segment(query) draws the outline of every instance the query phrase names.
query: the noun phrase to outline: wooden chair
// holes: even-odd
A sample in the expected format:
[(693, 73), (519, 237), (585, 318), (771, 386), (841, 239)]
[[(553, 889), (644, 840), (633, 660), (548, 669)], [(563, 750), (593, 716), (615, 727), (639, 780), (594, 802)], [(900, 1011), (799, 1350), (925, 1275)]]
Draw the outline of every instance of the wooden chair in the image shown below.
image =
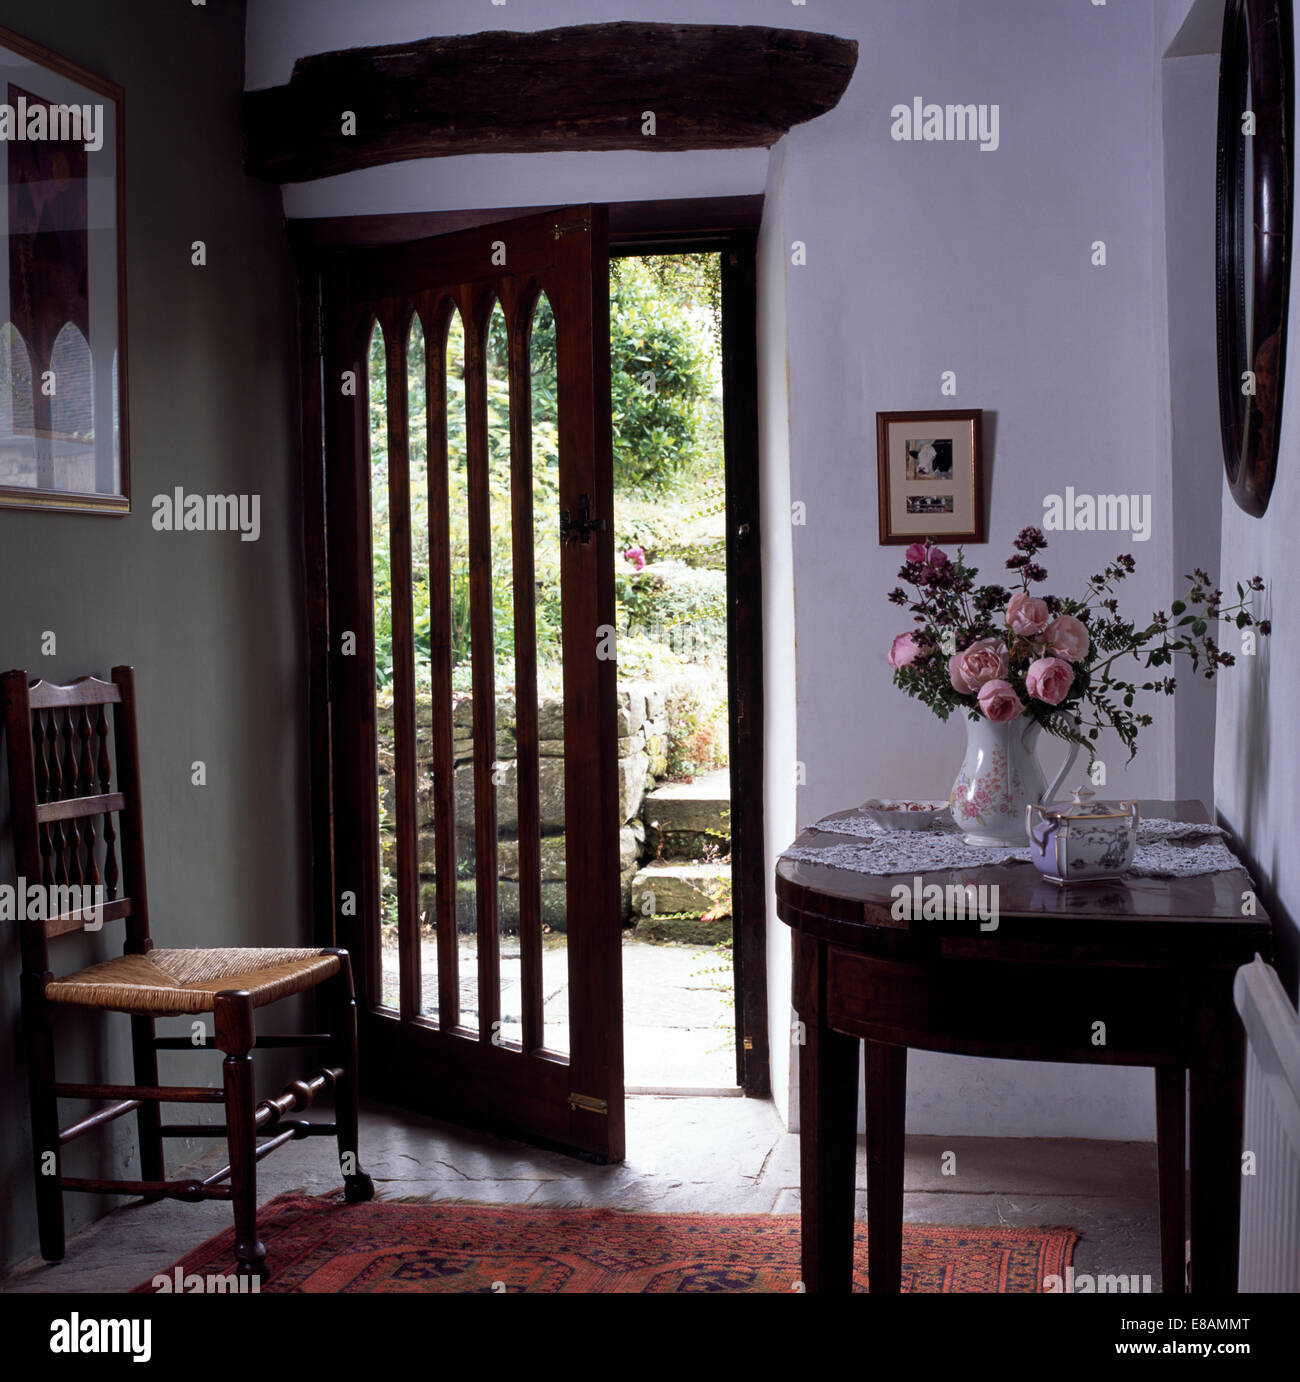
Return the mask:
[[(266, 1250), (257, 1233), (256, 1161), (293, 1138), (336, 1134), (347, 1201), (369, 1200), (374, 1187), (359, 1165), (356, 1069), (357, 1017), (348, 953), (342, 949), (154, 949), (148, 917), (133, 669), (116, 666), (110, 682), (85, 677), (65, 685), (29, 681), (25, 670), (7, 671), (2, 679), (15, 852), (20, 887), (37, 888), (37, 905), (21, 909), (21, 996), (31, 1098), (38, 1223), (42, 1256), (51, 1261), (65, 1256), (63, 1192), (69, 1190), (187, 1200), (230, 1199), (233, 1203), (238, 1273), (264, 1276)], [(134, 1084), (59, 1084), (54, 1073), (53, 1017), (60, 1004), (130, 1013)], [(143, 1179), (125, 1182), (64, 1176), (60, 1167), (61, 1146), (133, 1110), (137, 1113)], [(196, 1049), (190, 1036), (159, 1037), (156, 1018), (213, 1014), (216, 1041), (205, 1032), (203, 1045), (224, 1052), (224, 1088), (159, 1086), (157, 1051)], [(49, 970), (48, 943), (62, 935), (124, 920), (126, 937), (123, 955), (57, 979)], [(324, 1047), (329, 1064), (310, 1078), (292, 1081), (278, 1097), (254, 1102), (253, 1047)], [(255, 1009), (319, 984), (331, 1013), (328, 1032), (256, 1038)], [(229, 1165), (201, 1179), (165, 1179), (163, 1138), (217, 1135), (227, 1138)], [(224, 1103), (225, 1124), (162, 1124), (162, 1103)], [(327, 1084), (335, 1090), (336, 1122), (328, 1124), (287, 1117), (308, 1105)], [(65, 1127), (59, 1126), (59, 1099), (116, 1101)]]

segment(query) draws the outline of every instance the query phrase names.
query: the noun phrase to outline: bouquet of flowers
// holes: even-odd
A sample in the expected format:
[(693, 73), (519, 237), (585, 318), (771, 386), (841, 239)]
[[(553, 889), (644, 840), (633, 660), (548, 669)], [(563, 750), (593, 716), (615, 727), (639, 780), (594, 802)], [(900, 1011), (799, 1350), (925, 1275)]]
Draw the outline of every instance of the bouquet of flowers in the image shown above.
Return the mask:
[(943, 721), (958, 707), (998, 723), (1029, 714), (1049, 732), (1082, 744), (1095, 757), (1094, 742), (1104, 728), (1112, 728), (1134, 757), (1139, 729), (1152, 724), (1152, 716), (1133, 710), (1138, 691), (1173, 694), (1177, 682), (1170, 674), (1137, 683), (1115, 667), (1131, 657), (1147, 669), (1169, 668), (1178, 654), (1211, 680), (1219, 666), (1233, 665), (1235, 657), (1222, 649), (1213, 634), (1222, 624), (1268, 636), (1271, 622), (1254, 616), (1249, 593), (1265, 589), (1259, 576), (1236, 586), (1237, 603), (1225, 604), (1223, 593), (1199, 567), (1190, 577), (1188, 594), (1141, 625), (1121, 616), (1115, 588), (1135, 570), (1134, 557), (1123, 553), (1090, 580), (1082, 599), (1033, 592), (1049, 575), (1036, 558), (1048, 545), (1039, 528), (1021, 530), (1006, 566), (1020, 581), (1014, 592), (996, 584), (975, 585), (979, 570), (967, 566), (960, 547), (954, 560), (929, 540), (908, 546), (899, 576), (915, 593), (896, 587), (887, 598), (913, 612), (915, 628), (894, 638), (888, 657), (896, 686), (929, 705)]

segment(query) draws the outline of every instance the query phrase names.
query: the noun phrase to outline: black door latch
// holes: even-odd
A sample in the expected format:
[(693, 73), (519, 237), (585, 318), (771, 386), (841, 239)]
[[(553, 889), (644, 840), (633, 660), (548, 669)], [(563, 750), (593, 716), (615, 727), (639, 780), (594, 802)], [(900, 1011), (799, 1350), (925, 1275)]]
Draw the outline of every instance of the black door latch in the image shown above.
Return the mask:
[(562, 545), (576, 539), (588, 545), (594, 532), (603, 532), (607, 530), (606, 519), (592, 519), (589, 494), (583, 493), (579, 495), (576, 518), (572, 516), (568, 509), (561, 510), (560, 519), (560, 540)]

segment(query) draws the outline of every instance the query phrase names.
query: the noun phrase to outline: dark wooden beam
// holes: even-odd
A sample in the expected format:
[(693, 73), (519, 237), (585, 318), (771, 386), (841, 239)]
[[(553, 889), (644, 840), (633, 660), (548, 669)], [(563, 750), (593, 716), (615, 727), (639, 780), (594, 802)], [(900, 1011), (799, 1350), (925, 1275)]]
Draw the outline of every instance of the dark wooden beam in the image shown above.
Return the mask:
[[(640, 149), (658, 151), (771, 146), (791, 127), (825, 113), (838, 103), (857, 65), (857, 42), (826, 34), (764, 27), (622, 22), (574, 26), (527, 33), (500, 31), (423, 39), (411, 43), (326, 53), (298, 59), (288, 85), (245, 93), (245, 166), (252, 175), (280, 182), (297, 182), (408, 159), (481, 153)], [(355, 115), (355, 133), (344, 133), (344, 112)], [(655, 133), (643, 133), (646, 111), (654, 114)]]
[[(660, 246), (682, 238), (695, 242), (711, 236), (725, 237), (739, 230), (758, 230), (765, 198), (760, 194), (721, 197), (610, 203), (609, 208), (610, 243), (613, 252), (641, 252), (645, 242)], [(293, 219), (287, 222), (290, 239), (297, 254), (324, 253), (336, 249), (402, 243), (542, 213), (555, 207), (530, 206), (525, 207), (398, 213), (375, 213), (353, 216)]]

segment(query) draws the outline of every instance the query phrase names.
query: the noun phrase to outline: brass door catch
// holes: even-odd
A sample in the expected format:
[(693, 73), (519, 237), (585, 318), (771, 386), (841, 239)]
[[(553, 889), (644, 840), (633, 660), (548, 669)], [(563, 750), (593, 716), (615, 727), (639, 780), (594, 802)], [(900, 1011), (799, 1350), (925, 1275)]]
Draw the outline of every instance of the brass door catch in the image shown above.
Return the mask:
[(554, 228), (554, 237), (557, 241), (567, 233), (578, 232), (587, 232), (590, 228), (590, 220), (584, 219), (566, 223), (557, 223)]

